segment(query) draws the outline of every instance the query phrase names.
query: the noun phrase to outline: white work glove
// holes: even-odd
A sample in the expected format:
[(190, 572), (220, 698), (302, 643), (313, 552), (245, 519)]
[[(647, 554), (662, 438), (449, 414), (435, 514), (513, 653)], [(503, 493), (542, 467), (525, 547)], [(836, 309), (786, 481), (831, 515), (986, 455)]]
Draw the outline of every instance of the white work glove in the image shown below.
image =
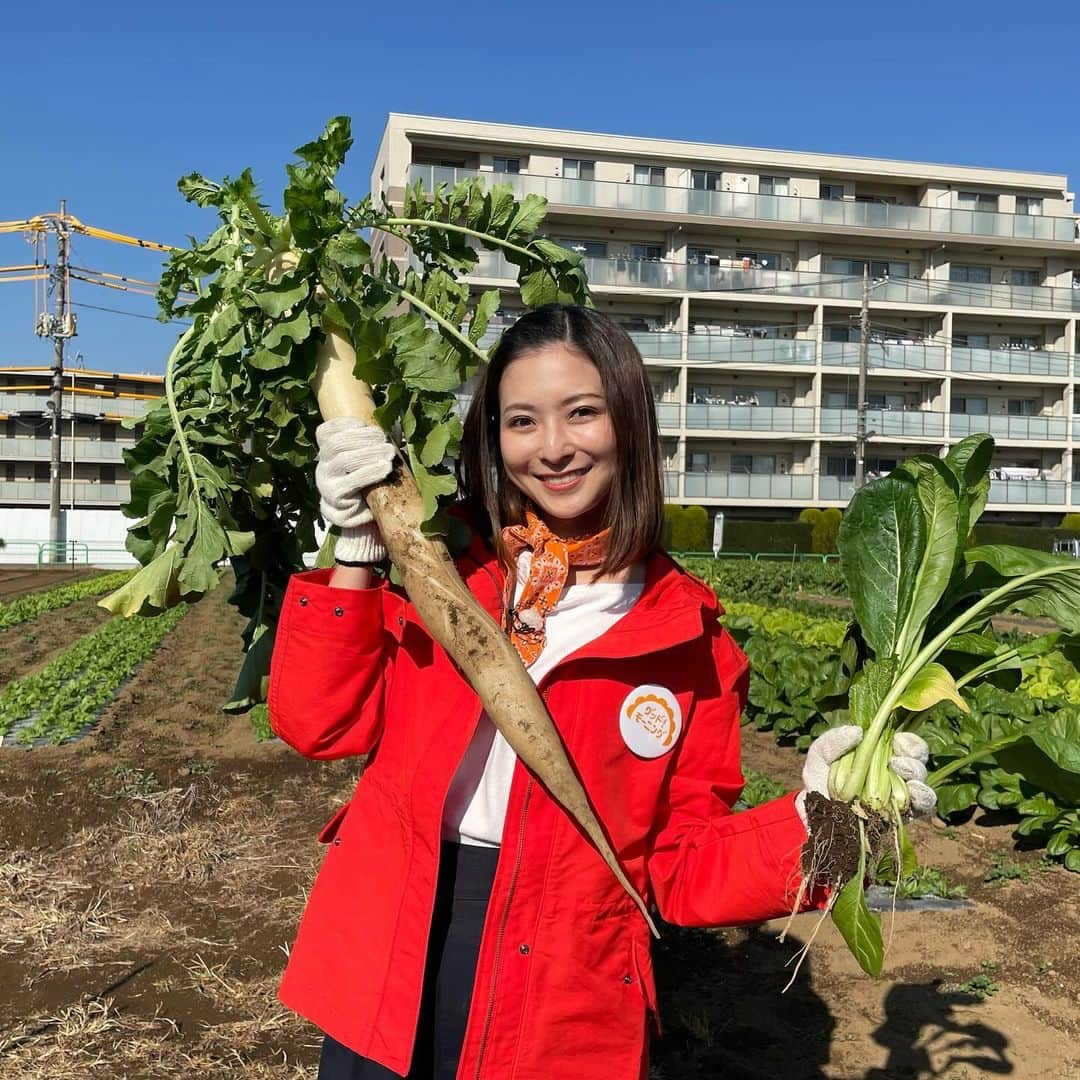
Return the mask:
[(328, 523), (339, 527), (340, 533), (335, 548), (335, 558), (348, 562), (374, 563), (386, 558), (387, 551), (371, 512), (361, 494), (363, 489), (384, 479), (391, 473), (396, 451), (381, 428), (352, 417), (340, 417), (322, 423), (315, 430), (319, 449), (316, 478), (322, 516)]
[[(827, 730), (810, 744), (802, 771), (803, 789), (796, 797), (796, 808), (805, 827), (807, 823), (805, 805), (807, 794), (814, 791), (829, 798), (828, 777), (831, 765), (855, 747), (862, 740), (863, 730), (859, 725), (843, 725)], [(899, 732), (894, 737), (893, 746), (894, 754), (889, 763), (891, 769), (906, 782), (910, 802), (909, 809), (912, 816), (922, 816), (933, 812), (937, 802), (936, 794), (925, 782), (927, 774), (926, 765), (929, 755), (928, 746), (922, 738), (910, 732)]]

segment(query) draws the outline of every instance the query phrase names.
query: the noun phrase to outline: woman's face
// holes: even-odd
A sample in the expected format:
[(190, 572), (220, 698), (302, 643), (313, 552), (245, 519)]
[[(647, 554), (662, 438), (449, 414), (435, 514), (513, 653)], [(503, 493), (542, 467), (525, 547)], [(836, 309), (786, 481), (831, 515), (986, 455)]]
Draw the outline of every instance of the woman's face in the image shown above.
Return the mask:
[(598, 368), (572, 345), (553, 343), (519, 356), (504, 369), (499, 387), (499, 423), (501, 455), (508, 478), (532, 501), (553, 532), (564, 537), (592, 534), (602, 527), (606, 499), (614, 479), (617, 459), (615, 435)]

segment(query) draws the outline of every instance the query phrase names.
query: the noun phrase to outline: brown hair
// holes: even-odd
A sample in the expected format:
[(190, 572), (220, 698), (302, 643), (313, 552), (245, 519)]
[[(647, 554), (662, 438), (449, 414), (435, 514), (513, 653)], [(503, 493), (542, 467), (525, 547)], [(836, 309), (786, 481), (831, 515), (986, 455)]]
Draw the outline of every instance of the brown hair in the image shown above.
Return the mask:
[(560, 343), (572, 346), (597, 366), (616, 438), (616, 470), (605, 509), (604, 526), (611, 529), (608, 553), (599, 571), (604, 574), (616, 572), (655, 551), (660, 545), (664, 504), (659, 437), (649, 380), (640, 353), (629, 335), (608, 317), (592, 308), (554, 303), (524, 314), (504, 333), (479, 376), (465, 422), (459, 465), (459, 490), (468, 501), (487, 512), (496, 550), (504, 563), (510, 565), (501, 538), (501, 527), (523, 523), (527, 498), (507, 476), (500, 452), (499, 385), (509, 363), (533, 350)]

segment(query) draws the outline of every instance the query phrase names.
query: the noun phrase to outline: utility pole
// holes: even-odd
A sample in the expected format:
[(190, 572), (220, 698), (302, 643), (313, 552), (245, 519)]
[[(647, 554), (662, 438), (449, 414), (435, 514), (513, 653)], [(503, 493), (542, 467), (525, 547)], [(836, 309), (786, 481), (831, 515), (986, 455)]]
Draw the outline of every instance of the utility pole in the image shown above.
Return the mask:
[(866, 407), (869, 333), (870, 329), (869, 308), (870, 285), (869, 280), (869, 261), (864, 266), (862, 297), (860, 317), (860, 342), (857, 393), (857, 404), (854, 490), (859, 490), (864, 482), (866, 435)]
[(55, 295), (54, 315), (50, 318), (46, 312), (37, 329), (38, 335), (52, 337), (54, 344), (54, 351), (49, 408), (51, 416), (49, 525), (50, 561), (64, 562), (64, 553), (61, 544), (61, 455), (64, 347), (65, 340), (75, 334), (75, 321), (70, 312), (70, 299), (68, 293), (69, 251), (70, 239), (66, 214), (66, 200), (60, 200), (60, 213), (55, 225), (57, 240), (57, 261), (53, 276)]

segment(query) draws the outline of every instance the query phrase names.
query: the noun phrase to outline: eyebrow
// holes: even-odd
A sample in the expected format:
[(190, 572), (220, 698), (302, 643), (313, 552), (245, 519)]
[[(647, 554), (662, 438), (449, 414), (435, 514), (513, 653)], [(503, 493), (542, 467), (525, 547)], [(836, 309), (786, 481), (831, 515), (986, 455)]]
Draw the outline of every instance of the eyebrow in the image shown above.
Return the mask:
[[(559, 403), (559, 407), (565, 407), (581, 400), (593, 398), (603, 400), (603, 394), (588, 392), (570, 396)], [(508, 403), (502, 411), (505, 413), (512, 410), (519, 410), (533, 411), (536, 407), (528, 403), (519, 403)]]

